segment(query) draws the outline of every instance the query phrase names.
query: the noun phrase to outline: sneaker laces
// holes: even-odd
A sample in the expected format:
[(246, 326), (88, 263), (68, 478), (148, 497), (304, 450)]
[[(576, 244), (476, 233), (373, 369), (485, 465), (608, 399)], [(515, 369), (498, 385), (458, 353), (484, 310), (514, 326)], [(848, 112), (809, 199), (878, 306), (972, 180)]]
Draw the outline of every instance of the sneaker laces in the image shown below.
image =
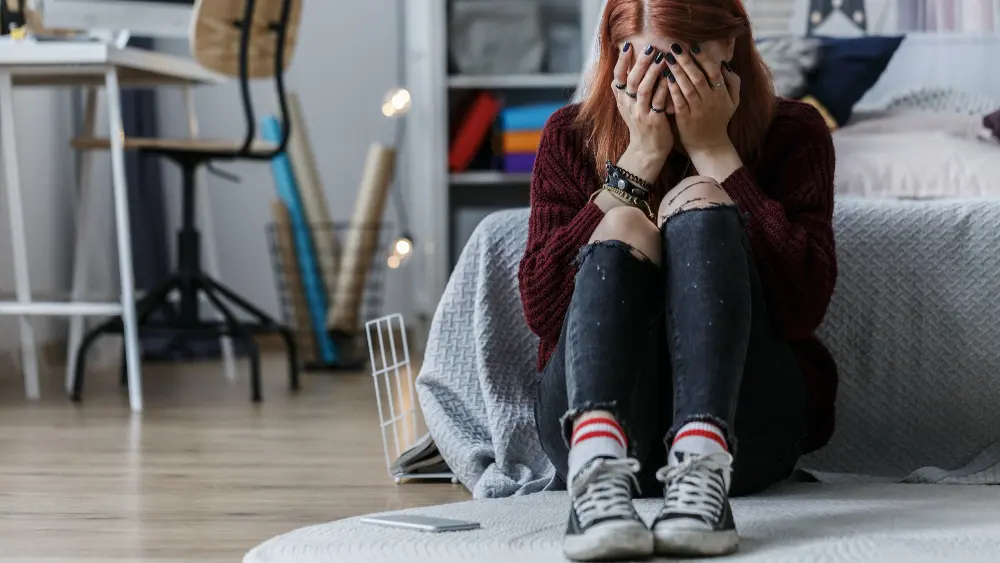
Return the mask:
[(633, 487), (639, 488), (635, 474), (641, 469), (638, 461), (630, 458), (622, 459), (614, 459), (598, 458), (589, 464), (572, 479), (571, 490), (573, 507), (581, 527), (586, 528), (599, 519), (612, 518), (638, 518), (632, 503), (632, 493)]
[(684, 460), (675, 465), (669, 465), (657, 471), (656, 478), (665, 484), (665, 504), (660, 512), (660, 516), (670, 513), (680, 513), (703, 518), (708, 522), (715, 522), (721, 513), (728, 493), (724, 479), (720, 474), (730, 470), (732, 457), (729, 453), (720, 452), (706, 455), (688, 454)]

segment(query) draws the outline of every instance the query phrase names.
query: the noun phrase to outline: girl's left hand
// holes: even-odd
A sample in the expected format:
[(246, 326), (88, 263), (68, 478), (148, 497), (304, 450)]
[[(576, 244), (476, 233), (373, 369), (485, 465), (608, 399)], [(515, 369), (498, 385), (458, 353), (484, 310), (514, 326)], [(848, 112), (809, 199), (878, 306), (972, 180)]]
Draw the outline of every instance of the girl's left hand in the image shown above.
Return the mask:
[(681, 142), (689, 154), (713, 149), (731, 142), (728, 135), (728, 125), (739, 104), (740, 78), (728, 68), (728, 64), (720, 60), (715, 60), (696, 46), (684, 47), (674, 43), (671, 57), (667, 57), (669, 89), (674, 107), (675, 117)]

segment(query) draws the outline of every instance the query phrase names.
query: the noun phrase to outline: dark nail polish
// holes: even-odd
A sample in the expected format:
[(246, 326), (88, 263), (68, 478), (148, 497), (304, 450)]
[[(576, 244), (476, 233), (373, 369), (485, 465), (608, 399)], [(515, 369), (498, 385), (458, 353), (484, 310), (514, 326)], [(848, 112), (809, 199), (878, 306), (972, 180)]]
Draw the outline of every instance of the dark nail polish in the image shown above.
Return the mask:
[(663, 73), (663, 77), (666, 78), (667, 78), (672, 75), (671, 71), (669, 69), (665, 69)]
[(676, 59), (673, 55), (673, 54), (668, 53), (667, 52), (666, 57), (667, 62), (671, 65), (675, 65), (677, 63)]
[(674, 83), (676, 82), (676, 78), (675, 77), (672, 73), (668, 71), (667, 76), (668, 80), (672, 83)]
[(631, 43), (626, 41), (623, 47), (623, 53), (628, 52), (631, 46)]
[(671, 46), (671, 50), (676, 54), (679, 55), (683, 54), (683, 49), (680, 45), (675, 43)]
[(690, 49), (691, 53), (696, 55), (700, 53), (700, 47), (696, 44), (691, 44)]
[(723, 68), (727, 71), (731, 73), (733, 73), (734, 72), (729, 62), (727, 61), (723, 61), (722, 64)]
[(663, 61), (664, 55), (661, 51), (654, 57), (653, 63), (655, 64), (659, 64)]
[(651, 55), (654, 50), (654, 48), (652, 45), (648, 45), (643, 53), (647, 56)]

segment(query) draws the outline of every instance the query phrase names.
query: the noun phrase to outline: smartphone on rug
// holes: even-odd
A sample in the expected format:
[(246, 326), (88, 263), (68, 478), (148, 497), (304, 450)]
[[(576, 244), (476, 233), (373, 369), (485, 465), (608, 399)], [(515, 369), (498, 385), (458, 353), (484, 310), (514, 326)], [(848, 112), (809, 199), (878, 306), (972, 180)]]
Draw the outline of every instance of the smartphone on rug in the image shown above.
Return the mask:
[(398, 515), (385, 515), (362, 517), (358, 520), (364, 523), (429, 532), (441, 532), (474, 530), (480, 528), (479, 522), (456, 520), (429, 516), (400, 514)]

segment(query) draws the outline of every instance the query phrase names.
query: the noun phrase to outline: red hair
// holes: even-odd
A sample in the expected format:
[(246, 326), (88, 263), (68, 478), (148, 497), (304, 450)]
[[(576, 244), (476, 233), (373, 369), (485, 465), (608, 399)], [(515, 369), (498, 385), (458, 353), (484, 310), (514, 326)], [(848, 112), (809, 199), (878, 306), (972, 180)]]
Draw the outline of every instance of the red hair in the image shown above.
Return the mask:
[[(619, 56), (620, 46), (628, 37), (647, 32), (689, 43), (735, 39), (734, 55), (729, 64), (741, 80), (740, 103), (728, 127), (729, 136), (744, 163), (750, 164), (757, 155), (774, 114), (776, 102), (771, 75), (756, 49), (747, 14), (741, 0), (607, 0), (599, 31), (598, 57), (590, 77), (587, 96), (583, 101), (578, 120), (590, 129), (588, 144), (595, 157), (598, 177), (604, 178), (606, 160), (616, 162), (627, 148), (629, 133), (626, 125), (619, 115), (611, 88), (615, 66)], [(661, 175), (660, 185), (672, 180)]]

